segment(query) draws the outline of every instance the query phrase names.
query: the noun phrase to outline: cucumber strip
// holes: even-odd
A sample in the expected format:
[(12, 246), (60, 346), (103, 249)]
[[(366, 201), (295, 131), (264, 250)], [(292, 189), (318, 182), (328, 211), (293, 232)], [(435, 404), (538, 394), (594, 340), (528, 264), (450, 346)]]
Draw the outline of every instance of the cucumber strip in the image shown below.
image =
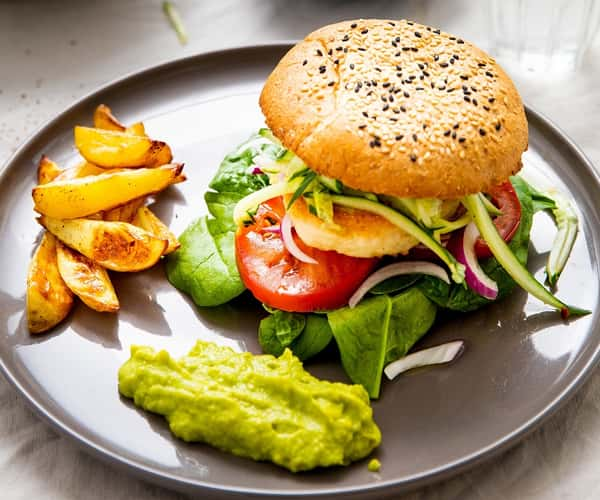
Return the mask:
[(517, 284), (529, 293), (543, 302), (559, 310), (564, 318), (573, 315), (582, 315), (591, 313), (589, 311), (567, 305), (558, 299), (533, 277), (531, 273), (519, 262), (506, 243), (498, 233), (488, 212), (480, 194), (474, 194), (463, 197), (463, 204), (471, 214), (479, 231), (496, 259)]
[(483, 196), (482, 197), (482, 201), (484, 204), (488, 213), (492, 216), (498, 216), (502, 215), (502, 211), (495, 206), (487, 197)]
[(433, 231), (434, 238), (438, 239), (441, 235), (449, 233), (466, 226), (472, 221), (472, 217), (468, 212), (459, 218), (453, 221), (448, 221), (444, 219), (436, 219), (432, 222), (438, 227)]
[(334, 204), (346, 207), (369, 212), (379, 215), (409, 234), (414, 237), (434, 252), (448, 267), (451, 273), (453, 281), (457, 283), (462, 283), (464, 279), (465, 268), (452, 255), (429, 234), (409, 218), (395, 210), (380, 203), (363, 198), (342, 196), (340, 195), (331, 195), (331, 199)]
[(324, 186), (331, 191), (335, 193), (341, 194), (342, 192), (343, 186), (341, 182), (335, 179), (322, 175), (318, 175), (317, 180)]
[(566, 264), (578, 233), (578, 218), (573, 207), (568, 199), (559, 192), (547, 192), (542, 194), (553, 201), (556, 207), (551, 211), (558, 229), (546, 265), (546, 274), (548, 283), (551, 287), (555, 286)]
[(261, 128), (258, 133), (261, 137), (265, 138), (278, 145), (281, 145), (281, 142), (277, 139), (269, 128)]
[(250, 220), (249, 212), (252, 212), (262, 203), (273, 198), (287, 194), (294, 193), (298, 187), (299, 184), (298, 179), (290, 182), (282, 182), (267, 186), (246, 196), (239, 201), (234, 208), (233, 214), (233, 218), (236, 225), (240, 225), (246, 220)]

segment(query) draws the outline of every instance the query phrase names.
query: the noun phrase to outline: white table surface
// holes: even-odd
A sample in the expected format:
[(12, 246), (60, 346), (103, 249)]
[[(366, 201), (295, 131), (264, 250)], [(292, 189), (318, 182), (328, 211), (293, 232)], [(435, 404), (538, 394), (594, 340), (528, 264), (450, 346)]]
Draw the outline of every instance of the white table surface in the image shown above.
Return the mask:
[[(458, 34), (486, 48), (489, 44), (485, 4), (474, 2), (431, 0), (398, 1), (236, 0), (205, 1), (181, 0), (176, 1), (189, 33), (189, 43), (182, 48), (166, 21), (159, 1), (130, 0), (93, 2), (77, 1), (0, 1), (0, 164), (4, 164), (17, 147), (36, 129), (81, 96), (111, 80), (147, 66), (196, 53), (224, 47), (300, 38), (316, 27), (347, 18), (370, 17), (411, 18)], [(407, 495), (405, 499), (459, 499), (463, 500), (528, 499), (600, 499), (600, 369), (591, 378), (569, 403), (534, 433), (506, 453), (462, 475)], [(179, 494), (142, 482), (88, 455), (37, 418), (0, 375), (0, 499), (81, 499), (182, 498)], [(596, 40), (579, 72), (564, 80), (529, 74), (513, 74), (524, 100), (552, 119), (576, 142), (596, 165), (600, 166), (600, 36)]]

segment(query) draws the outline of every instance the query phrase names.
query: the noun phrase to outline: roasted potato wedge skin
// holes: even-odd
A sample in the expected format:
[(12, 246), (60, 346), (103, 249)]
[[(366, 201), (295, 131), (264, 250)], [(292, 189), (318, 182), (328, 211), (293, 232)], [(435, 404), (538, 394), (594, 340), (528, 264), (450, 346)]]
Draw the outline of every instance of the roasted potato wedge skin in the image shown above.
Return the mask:
[(103, 104), (97, 106), (95, 112), (94, 110), (93, 121), (94, 127), (106, 130), (110, 130), (124, 132), (126, 131), (126, 126), (121, 123), (112, 113), (111, 109), (107, 106)]
[(79, 297), (88, 307), (100, 312), (115, 312), (119, 310), (119, 302), (108, 273), (105, 269), (78, 252), (57, 241), (57, 261), (59, 272), (65, 283), (73, 293)]
[(146, 206), (143, 206), (138, 209), (136, 214), (132, 221), (132, 224), (146, 230), (159, 238), (168, 240), (168, 244), (164, 254), (168, 254), (176, 250), (180, 247), (180, 243), (175, 236), (163, 222)]
[(30, 333), (41, 333), (50, 329), (59, 323), (67, 316), (73, 305), (73, 294), (67, 286), (59, 273), (57, 262), (56, 240), (53, 235), (45, 232), (39, 245), (31, 261), (28, 272), (27, 279), (26, 312), (28, 326)]
[(146, 136), (145, 126), (144, 126), (143, 122), (137, 122), (133, 124), (126, 128), (125, 132), (132, 135), (141, 136)]
[(146, 196), (142, 196), (131, 201), (121, 206), (119, 206), (105, 212), (103, 218), (104, 220), (109, 221), (113, 221), (132, 222), (139, 208), (143, 206), (146, 200)]
[(45, 228), (65, 244), (107, 269), (124, 272), (138, 271), (149, 268), (157, 262), (167, 247), (167, 240), (158, 238), (146, 231), (129, 223), (83, 219), (62, 220), (46, 216), (42, 216), (37, 219)]
[(59, 219), (68, 219), (82, 217), (102, 211), (106, 211), (140, 197), (160, 191), (171, 185), (181, 172), (183, 164), (169, 164), (156, 168), (146, 168), (109, 173), (63, 181), (55, 181), (34, 188), (32, 193), (36, 211), (42, 214)]
[(39, 161), (37, 171), (38, 184), (45, 184), (54, 180), (62, 171), (55, 162), (49, 159), (46, 155), (42, 155)]
[(76, 147), (86, 160), (101, 167), (109, 168), (132, 167), (152, 167), (167, 164), (172, 160), (172, 154), (169, 146), (164, 142), (151, 139), (145, 136), (140, 136), (116, 131), (76, 126), (74, 133)]

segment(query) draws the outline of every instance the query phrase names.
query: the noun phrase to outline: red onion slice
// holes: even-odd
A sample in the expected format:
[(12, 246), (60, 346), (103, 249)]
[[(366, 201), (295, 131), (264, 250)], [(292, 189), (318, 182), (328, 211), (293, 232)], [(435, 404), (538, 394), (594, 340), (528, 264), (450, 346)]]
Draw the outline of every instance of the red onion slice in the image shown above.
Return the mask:
[(448, 363), (454, 360), (464, 351), (464, 340), (458, 340), (415, 352), (401, 358), (387, 365), (384, 369), (385, 375), (391, 380), (401, 373), (414, 368), (431, 365)]
[(261, 169), (261, 168), (255, 165), (251, 165), (247, 168), (246, 172), (247, 174), (254, 175), (262, 174), (264, 173)]
[(282, 238), (283, 243), (289, 253), (297, 259), (303, 262), (311, 264), (319, 264), (316, 260), (305, 253), (299, 248), (294, 240), (292, 233), (292, 223), (291, 218), (287, 212), (281, 221), (280, 225)]
[(262, 228), (263, 233), (264, 232), (275, 233), (281, 233), (281, 229), (279, 224), (276, 224), (274, 225)]
[(448, 275), (445, 269), (438, 265), (427, 261), (406, 261), (391, 264), (383, 267), (371, 274), (360, 286), (350, 298), (348, 304), (350, 308), (354, 308), (366, 294), (369, 290), (381, 282), (389, 278), (400, 275), (411, 274), (425, 274), (437, 277), (450, 284)]
[(450, 249), (458, 261), (465, 266), (465, 278), (468, 286), (476, 293), (490, 300), (496, 300), (498, 293), (498, 287), (497, 283), (487, 276), (480, 266), (475, 251), (475, 244), (480, 234), (474, 222), (470, 222), (466, 227), (460, 236), (456, 239), (456, 244), (452, 244)]

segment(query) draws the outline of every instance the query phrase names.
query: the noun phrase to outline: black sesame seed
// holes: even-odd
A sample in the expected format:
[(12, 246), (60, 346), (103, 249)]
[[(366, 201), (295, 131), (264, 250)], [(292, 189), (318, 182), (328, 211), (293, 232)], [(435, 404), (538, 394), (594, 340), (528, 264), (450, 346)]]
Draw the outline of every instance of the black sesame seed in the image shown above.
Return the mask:
[(401, 56), (401, 52), (399, 51), (400, 52), (396, 52), (394, 56), (396, 57), (400, 57)]
[(319, 72), (322, 74), (326, 72), (326, 66), (320, 66), (319, 68)]
[(390, 117), (389, 120), (393, 122), (397, 122), (398, 120), (398, 119), (394, 117)]
[(372, 148), (373, 148), (377, 145), (376, 144), (374, 140), (373, 140), (369, 142), (369, 146)]
[(339, 46), (334, 49), (337, 51), (342, 51), (343, 49), (343, 47)]
[(458, 39), (457, 42), (459, 44), (464, 44), (464, 40), (460, 39)]
[(442, 85), (443, 86), (439, 86), (438, 89), (438, 90), (442, 91), (446, 89), (446, 87)]
[(400, 110), (396, 108), (393, 108), (392, 111), (397, 114), (401, 113), (400, 112)]
[(490, 108), (489, 107), (484, 105), (483, 108), (484, 110), (489, 111), (490, 111)]
[(355, 67), (356, 66), (352, 63), (349, 64), (350, 69), (354, 69)]
[(357, 127), (362, 130), (363, 129), (365, 129), (367, 125), (366, 124), (362, 124)]
[(467, 81), (469, 77), (466, 75), (460, 75), (460, 77), (461, 79), (466, 81), (466, 79)]
[(366, 51), (366, 49), (362, 47), (359, 47), (358, 50), (360, 51), (364, 51), (362, 52)]
[(437, 29), (432, 32), (438, 35), (441, 34), (441, 30), (439, 29)]
[(361, 34), (366, 34), (368, 33), (368, 29), (363, 29), (361, 32)]
[(393, 22), (388, 22), (389, 25), (394, 26), (395, 26), (395, 23)]
[(384, 112), (388, 110), (389, 108), (389, 104), (386, 103), (382, 108), (382, 112), (383, 110)]
[(403, 112), (406, 112), (407, 111), (405, 107), (404, 106), (400, 106), (400, 110)]
[(423, 71), (423, 75), (427, 77), (430, 77), (430, 73), (426, 71)]
[(343, 53), (348, 53), (348, 49), (349, 48), (345, 47), (344, 46)]
[(412, 82), (412, 81), (416, 79), (416, 76), (414, 75), (410, 75), (408, 78), (408, 80)]
[(353, 23), (349, 26), (353, 29), (357, 27), (357, 24), (355, 23)]
[(434, 61), (436, 61), (436, 63), (439, 59), (439, 55), (434, 55)]
[(451, 137), (453, 138), (451, 139), (456, 139), (457, 135), (456, 132), (452, 132)]
[(432, 30), (432, 28), (428, 26), (426, 28), (427, 31), (431, 32)]
[(454, 58), (450, 58), (449, 61), (450, 64), (454, 64), (455, 61)]
[(402, 47), (402, 50), (405, 51), (410, 51), (410, 47), (404, 46), (406, 47)]
[(383, 87), (385, 88), (390, 87), (391, 83), (387, 82), (386, 82), (382, 84), (382, 88)]
[(403, 94), (405, 98), (409, 98), (410, 96), (410, 94), (406, 91), (404, 91)]
[(307, 64), (307, 60), (305, 59), (302, 63), (303, 67), (304, 66)]
[(396, 141), (399, 141), (403, 139), (404, 135), (397, 135), (395, 138)]
[(423, 70), (424, 69), (424, 65), (422, 63), (418, 63), (418, 65), (419, 69)]
[(429, 126), (427, 124), (423, 124), (422, 126), (423, 130), (427, 130), (425, 129)]
[(398, 44), (400, 41), (400, 36), (396, 36), (395, 39), (395, 40)]
[(459, 124), (457, 122), (453, 127), (454, 131), (455, 130), (459, 128)]
[(470, 88), (473, 92), (477, 92), (477, 88), (473, 86), (470, 87)]
[(402, 76), (402, 74), (403, 73), (400, 72), (396, 73), (396, 76), (399, 78), (403, 77)]
[(470, 97), (466, 96), (464, 96), (464, 101), (468, 102), (472, 102), (471, 101)]
[(478, 105), (478, 103), (477, 99), (473, 98), (472, 101), (473, 105), (476, 106)]
[(330, 87), (334, 86), (335, 85), (335, 81), (331, 81), (326, 84)]
[(450, 65), (446, 62), (443, 62), (439, 64), (441, 66), (439, 67), (445, 68), (449, 66)]
[(501, 129), (501, 124), (498, 122), (495, 126), (495, 130), (498, 131)]
[(328, 55), (331, 56), (333, 52), (333, 50), (331, 49), (328, 50)]
[(335, 59), (337, 60), (334, 60), (334, 64), (337, 65), (339, 65), (339, 59)]
[(389, 102), (394, 102), (394, 98), (393, 95), (390, 95), (389, 98)]
[(451, 131), (452, 130), (447, 130), (444, 132), (444, 136), (448, 137), (449, 135), (450, 137)]
[(424, 90), (424, 87), (415, 87), (415, 90), (420, 91)]
[(478, 67), (480, 67), (481, 68), (486, 66), (486, 63), (480, 62), (479, 64), (478, 62)]
[(418, 48), (416, 47), (411, 47), (411, 51), (413, 52), (417, 52), (418, 50)]
[(383, 102), (387, 102), (387, 98), (384, 94), (383, 96), (382, 94), (381, 99)]
[(423, 76), (425, 75), (420, 75), (419, 78), (422, 82), (423, 81), (425, 77)]
[(414, 22), (410, 21), (407, 21), (407, 24), (411, 26), (414, 25)]
[(488, 98), (488, 102), (490, 103), (494, 103), (495, 102), (495, 98), (491, 97), (492, 98)]
[(383, 71), (378, 67), (374, 67), (375, 70), (379, 72)]
[(415, 31), (414, 34), (415, 37), (420, 38), (422, 37), (421, 33), (417, 31)]
[(319, 48), (318, 50), (317, 48), (316, 53), (319, 56), (323, 56), (323, 54), (321, 50)]
[(372, 85), (376, 87), (378, 85), (377, 81), (373, 80), (371, 81)]
[(482, 128), (479, 129), (479, 133), (481, 136), (485, 136), (486, 135), (486, 131)]
[(416, 162), (417, 158), (418, 157), (414, 154), (412, 154), (410, 155), (410, 159), (412, 162)]
[(455, 60), (459, 60), (459, 56), (457, 54), (453, 54), (453, 56)]
[(414, 142), (418, 142), (418, 138), (417, 134), (413, 133), (412, 136), (412, 138)]
[(461, 136), (458, 140), (459, 143), (462, 143), (466, 141), (466, 138), (462, 137)]
[(397, 47), (397, 43), (394, 41), (392, 41), (391, 44), (392, 46)]
[(491, 78), (495, 77), (494, 76), (493, 73), (492, 73), (488, 71), (487, 72), (486, 70), (485, 75)]
[(452, 36), (451, 37), (450, 35), (449, 40), (455, 41), (456, 39), (456, 37)]
[(433, 90), (435, 87), (435, 85), (433, 81), (429, 83), (431, 84), (430, 85)]
[(370, 90), (367, 94), (366, 93), (367, 97), (369, 97), (374, 94), (373, 90)]
[(345, 42), (349, 40), (349, 35), (347, 34), (342, 38), (342, 42)]
[(450, 87), (452, 88), (448, 88), (447, 91), (447, 93), (450, 93), (456, 90), (457, 89)]
[(368, 113), (365, 111), (363, 111), (362, 114), (364, 117), (368, 118)]

